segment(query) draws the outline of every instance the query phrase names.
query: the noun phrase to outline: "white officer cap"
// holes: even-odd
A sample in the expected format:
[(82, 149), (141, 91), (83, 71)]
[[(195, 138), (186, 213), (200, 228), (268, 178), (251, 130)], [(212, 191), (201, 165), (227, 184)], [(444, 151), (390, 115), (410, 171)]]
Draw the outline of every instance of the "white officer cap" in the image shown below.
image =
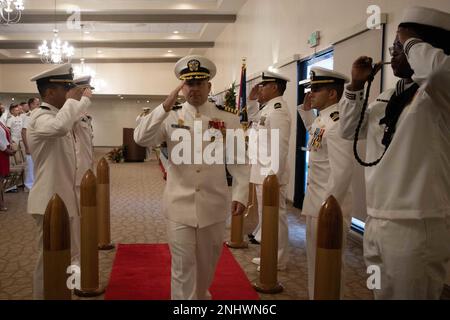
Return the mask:
[(348, 77), (338, 72), (320, 67), (312, 67), (310, 73), (310, 79), (309, 86), (313, 87), (317, 87), (325, 85), (334, 84), (340, 84), (344, 85), (350, 81)]
[(73, 69), (71, 64), (67, 63), (67, 64), (58, 65), (58, 66), (51, 69), (43, 72), (37, 75), (30, 79), (30, 81), (35, 81), (38, 86), (49, 83), (56, 83), (65, 84), (73, 87)]
[(91, 76), (82, 76), (84, 77), (80, 77), (74, 80), (73, 79), (73, 83), (77, 86), (82, 87), (88, 87), (92, 90), (96, 89), (95, 88), (91, 86), (90, 81), (91, 83)]
[(280, 74), (273, 72), (268, 71), (264, 71), (261, 75), (261, 83), (266, 82), (272, 82), (281, 81), (290, 82), (290, 79)]
[(148, 111), (152, 108), (148, 107), (143, 107), (142, 110), (144, 111)]
[(416, 6), (405, 9), (402, 19), (400, 23), (414, 23), (439, 28), (450, 31), (450, 13), (445, 12), (434, 9), (423, 7)]
[(181, 59), (176, 63), (174, 71), (177, 78), (181, 80), (211, 79), (213, 79), (216, 74), (216, 66), (212, 61), (205, 57), (198, 55), (190, 55), (192, 56), (187, 56)]

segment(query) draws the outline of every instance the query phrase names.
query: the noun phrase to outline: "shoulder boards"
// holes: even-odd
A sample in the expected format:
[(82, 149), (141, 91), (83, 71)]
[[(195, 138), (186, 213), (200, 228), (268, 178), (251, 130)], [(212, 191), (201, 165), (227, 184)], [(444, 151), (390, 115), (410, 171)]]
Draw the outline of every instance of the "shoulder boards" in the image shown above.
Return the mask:
[(274, 109), (278, 109), (282, 108), (282, 107), (281, 103), (277, 103), (274, 105)]
[(234, 108), (227, 107), (219, 105), (216, 104), (216, 107), (220, 110), (231, 113), (236, 115), (237, 113), (238, 115), (239, 110), (238, 110)]
[(172, 111), (176, 111), (177, 110), (182, 109), (182, 105), (180, 104), (176, 104), (178, 105), (174, 105), (172, 108)]
[(378, 102), (389, 103), (389, 100), (381, 99), (377, 99), (376, 101)]
[(331, 119), (335, 122), (339, 120), (339, 112), (337, 111), (334, 112), (330, 114)]
[(45, 110), (49, 110), (51, 109), (45, 106), (40, 106), (40, 108)]

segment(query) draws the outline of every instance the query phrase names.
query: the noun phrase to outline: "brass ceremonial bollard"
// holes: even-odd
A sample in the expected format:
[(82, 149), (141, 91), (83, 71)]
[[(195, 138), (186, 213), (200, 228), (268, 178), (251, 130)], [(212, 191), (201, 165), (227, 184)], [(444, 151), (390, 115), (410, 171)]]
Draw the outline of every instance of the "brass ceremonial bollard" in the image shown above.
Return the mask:
[(81, 229), (81, 259), (80, 263), (81, 271), (81, 290), (75, 290), (75, 295), (82, 297), (93, 297), (101, 295), (105, 290), (99, 287), (99, 269), (98, 246), (97, 198), (96, 192), (97, 184), (95, 176), (91, 170), (88, 170), (83, 177), (80, 188)]
[(226, 245), (231, 248), (238, 249), (244, 248), (248, 248), (248, 243), (244, 239), (243, 235), (244, 223), (244, 218), (247, 217), (252, 204), (252, 192), (251, 194), (253, 184), (249, 184), (249, 198), (248, 205), (246, 211), (243, 215), (236, 216), (232, 216), (231, 230), (231, 234), (230, 241), (226, 242)]
[(99, 162), (97, 168), (97, 200), (98, 222), (98, 238), (99, 242), (98, 246), (99, 250), (110, 250), (114, 248), (114, 246), (111, 241), (110, 220), (110, 184), (109, 167), (108, 163), (104, 157)]
[(244, 218), (244, 214), (240, 214), (242, 215), (233, 215), (232, 217), (231, 228), (231, 237), (230, 241), (227, 241), (226, 244), (228, 247), (236, 249), (244, 248), (248, 248), (248, 244), (243, 238), (243, 230)]
[(67, 280), (68, 276), (66, 272), (71, 263), (70, 223), (69, 217), (66, 206), (59, 196), (56, 193), (49, 202), (45, 212), (43, 224), (43, 251), (44, 273), (44, 300), (71, 300), (71, 291), (67, 285)]
[(342, 211), (336, 199), (331, 195), (322, 206), (320, 210), (318, 221), (317, 240), (317, 247), (315, 265), (314, 296), (315, 300), (340, 300), (341, 281), (342, 253), (343, 221)]
[(279, 183), (276, 175), (270, 175), (265, 178), (263, 185), (263, 197), (262, 226), (260, 272), (260, 282), (253, 285), (256, 291), (268, 294), (274, 294), (282, 292), (283, 288), (277, 279), (278, 253), (278, 236), (279, 214)]

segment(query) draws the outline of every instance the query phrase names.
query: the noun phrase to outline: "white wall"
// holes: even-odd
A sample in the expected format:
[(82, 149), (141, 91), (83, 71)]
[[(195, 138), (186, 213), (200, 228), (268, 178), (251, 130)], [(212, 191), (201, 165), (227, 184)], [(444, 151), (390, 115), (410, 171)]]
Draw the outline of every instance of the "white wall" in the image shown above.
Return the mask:
[[(102, 64), (90, 65), (96, 72), (97, 77), (106, 81), (106, 87), (97, 93), (106, 94), (122, 94), (159, 95), (166, 95), (176, 87), (178, 83), (173, 71), (174, 63), (147, 63), (143, 64)], [(1, 65), (2, 69), (1, 77), (3, 80), (0, 84), (0, 92), (9, 92), (13, 93), (28, 92), (37, 92), (35, 83), (29, 81), (33, 76), (49, 68), (49, 65), (39, 64), (6, 64)]]
[(131, 101), (115, 99), (96, 99), (93, 103), (88, 113), (93, 117), (94, 139), (94, 146), (103, 146), (114, 147), (122, 145), (122, 136), (123, 128), (136, 128), (136, 117), (143, 112), (142, 108), (145, 106), (153, 108), (163, 102), (161, 101), (153, 101), (149, 104), (143, 103), (137, 103), (137, 101)]

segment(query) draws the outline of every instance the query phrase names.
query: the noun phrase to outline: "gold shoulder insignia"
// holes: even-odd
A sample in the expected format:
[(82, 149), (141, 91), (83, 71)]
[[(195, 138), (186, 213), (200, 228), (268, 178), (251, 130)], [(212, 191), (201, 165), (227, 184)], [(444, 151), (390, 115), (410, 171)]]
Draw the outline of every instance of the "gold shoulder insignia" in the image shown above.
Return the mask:
[(282, 107), (281, 103), (277, 103), (274, 105), (274, 109), (278, 109), (282, 108)]
[(230, 113), (235, 114), (235, 115), (238, 114), (238, 110), (234, 108), (227, 107), (219, 105), (216, 104), (216, 107), (220, 110)]
[(339, 120), (339, 112), (337, 111), (330, 114), (331, 119), (335, 122)]

